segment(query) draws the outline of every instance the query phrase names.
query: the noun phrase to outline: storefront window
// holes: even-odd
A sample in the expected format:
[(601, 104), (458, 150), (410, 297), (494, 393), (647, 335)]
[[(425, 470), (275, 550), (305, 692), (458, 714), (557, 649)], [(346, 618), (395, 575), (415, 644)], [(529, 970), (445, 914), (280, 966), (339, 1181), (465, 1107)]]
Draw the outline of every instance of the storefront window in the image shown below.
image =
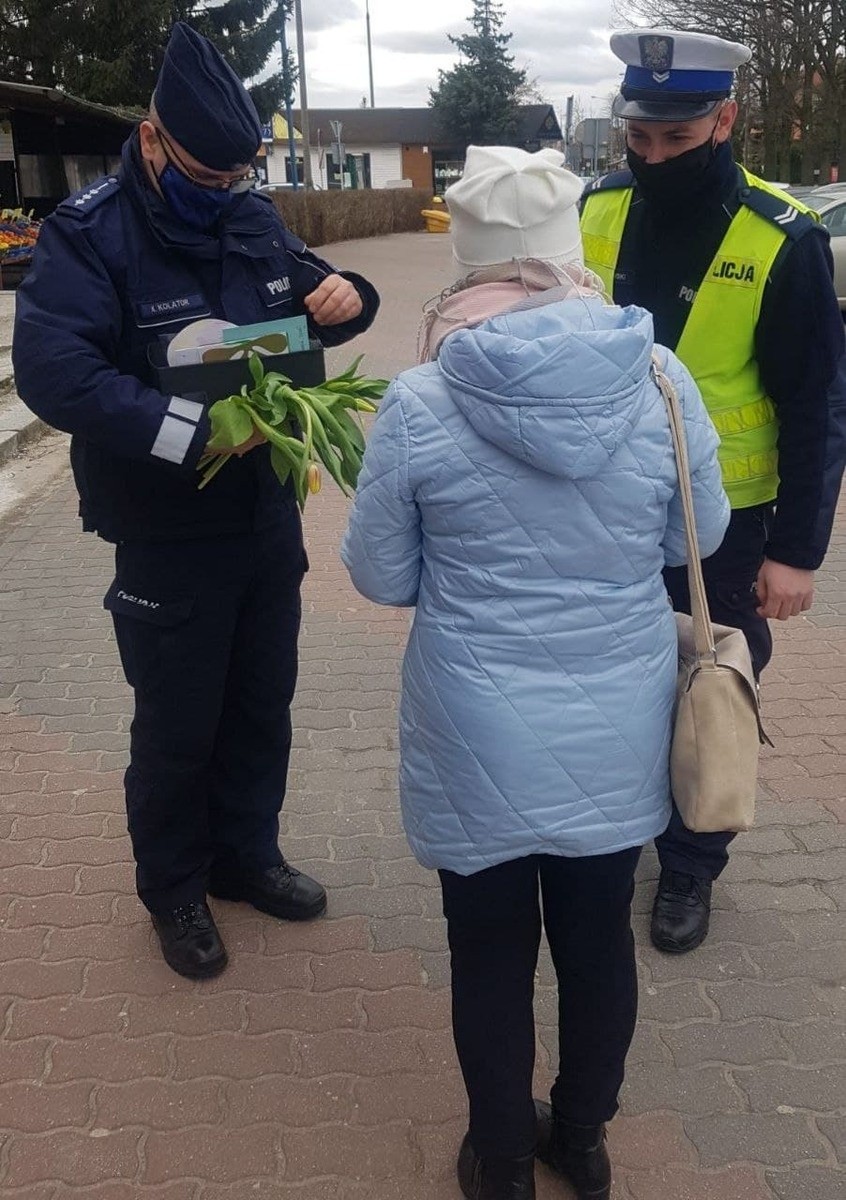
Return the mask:
[[(304, 182), (304, 160), (298, 156), (297, 161), (297, 182), (302, 185)], [(288, 156), (285, 161), (286, 182), (292, 183), (292, 166), (290, 156)]]
[(454, 157), (448, 158), (436, 157), (434, 161), (434, 171), (435, 191), (436, 195), (443, 195), (447, 188), (462, 177), (465, 163), (463, 158)]

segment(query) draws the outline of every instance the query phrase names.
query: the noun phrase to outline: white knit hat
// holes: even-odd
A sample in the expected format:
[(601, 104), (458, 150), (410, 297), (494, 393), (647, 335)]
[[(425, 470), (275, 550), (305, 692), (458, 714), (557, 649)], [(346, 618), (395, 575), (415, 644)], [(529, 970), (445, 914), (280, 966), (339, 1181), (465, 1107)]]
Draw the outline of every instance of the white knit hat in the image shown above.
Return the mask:
[(577, 205), (583, 190), (583, 183), (564, 167), (565, 156), (552, 148), (532, 153), (510, 147), (469, 146), (463, 177), (448, 189), (445, 196), (451, 217), (453, 254), (458, 263), (469, 270), (509, 262), (513, 259), (536, 258), (558, 265), (584, 262)]

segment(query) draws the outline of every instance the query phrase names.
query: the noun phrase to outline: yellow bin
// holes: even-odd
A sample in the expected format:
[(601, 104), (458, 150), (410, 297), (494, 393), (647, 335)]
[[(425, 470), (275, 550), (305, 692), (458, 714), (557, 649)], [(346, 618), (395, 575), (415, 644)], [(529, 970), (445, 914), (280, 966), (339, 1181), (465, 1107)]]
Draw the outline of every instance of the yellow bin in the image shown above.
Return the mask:
[(449, 213), (443, 206), (444, 202), (440, 197), (434, 197), (432, 203), (442, 207), (422, 210), (421, 214), (424, 218), (426, 223), (426, 231), (430, 233), (448, 233), (450, 229), (450, 225), (451, 221)]

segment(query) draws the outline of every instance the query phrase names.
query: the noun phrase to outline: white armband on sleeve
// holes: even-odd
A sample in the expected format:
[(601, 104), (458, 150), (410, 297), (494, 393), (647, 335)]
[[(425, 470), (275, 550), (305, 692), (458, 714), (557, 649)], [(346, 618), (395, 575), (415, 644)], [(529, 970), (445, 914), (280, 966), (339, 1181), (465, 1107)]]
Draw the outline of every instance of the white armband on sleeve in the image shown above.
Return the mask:
[(151, 455), (178, 465), (183, 464), (196, 432), (196, 427), (203, 414), (203, 404), (173, 396), (161, 425), (156, 439), (151, 451)]

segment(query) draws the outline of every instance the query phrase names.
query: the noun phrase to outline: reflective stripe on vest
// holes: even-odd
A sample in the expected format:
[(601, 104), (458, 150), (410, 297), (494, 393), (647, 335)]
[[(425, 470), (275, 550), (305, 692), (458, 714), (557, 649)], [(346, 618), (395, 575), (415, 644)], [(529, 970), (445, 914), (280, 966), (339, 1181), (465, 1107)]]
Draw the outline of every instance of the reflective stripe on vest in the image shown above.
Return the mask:
[[(741, 204), (698, 290), (676, 352), (696, 381), (721, 440), (719, 453), (724, 485), (733, 509), (744, 508), (774, 500), (778, 489), (778, 423), (773, 404), (764, 389), (755, 355), (755, 335), (764, 288), (786, 235), (771, 222)], [(585, 199), (582, 223), (586, 265), (602, 278), (608, 292), (613, 295), (614, 277), (633, 192), (630, 187), (595, 191)], [(776, 191), (744, 170), (748, 185)]]

